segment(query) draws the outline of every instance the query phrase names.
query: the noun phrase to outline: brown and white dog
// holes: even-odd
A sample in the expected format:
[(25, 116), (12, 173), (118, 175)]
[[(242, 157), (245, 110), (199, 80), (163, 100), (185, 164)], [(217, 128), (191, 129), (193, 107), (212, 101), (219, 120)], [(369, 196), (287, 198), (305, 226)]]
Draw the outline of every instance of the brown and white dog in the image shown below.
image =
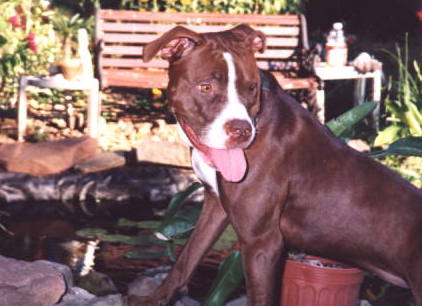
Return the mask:
[(256, 306), (274, 305), (282, 259), (287, 249), (294, 249), (356, 265), (373, 272), (391, 283), (411, 289), (417, 305), (422, 306), (422, 192), (385, 167), (337, 140), (321, 124), (284, 92), (270, 73), (259, 71), (254, 56), (254, 52), (263, 52), (265, 48), (265, 36), (244, 24), (225, 32), (199, 34), (182, 27), (176, 27), (145, 47), (144, 60), (148, 61), (159, 53), (170, 62), (168, 92), (171, 109), (178, 121), (182, 135), (193, 148), (192, 159), (193, 168), (205, 185), (205, 202), (197, 226), (163, 285), (150, 297), (128, 296), (130, 305), (165, 305), (170, 301), (175, 292), (186, 284), (200, 260), (230, 222), (239, 236), (249, 304)]

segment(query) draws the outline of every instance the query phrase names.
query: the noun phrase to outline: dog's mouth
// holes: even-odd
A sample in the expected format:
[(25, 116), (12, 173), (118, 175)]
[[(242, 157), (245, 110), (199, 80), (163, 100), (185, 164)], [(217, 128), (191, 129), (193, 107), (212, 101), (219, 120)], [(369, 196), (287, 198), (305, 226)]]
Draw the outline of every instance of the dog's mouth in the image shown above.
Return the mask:
[(247, 164), (244, 152), (242, 148), (219, 149), (213, 148), (203, 144), (190, 126), (182, 118), (177, 118), (182, 128), (194, 147), (198, 149), (207, 163), (220, 172), (225, 180), (232, 182), (240, 182), (244, 177), (247, 170)]

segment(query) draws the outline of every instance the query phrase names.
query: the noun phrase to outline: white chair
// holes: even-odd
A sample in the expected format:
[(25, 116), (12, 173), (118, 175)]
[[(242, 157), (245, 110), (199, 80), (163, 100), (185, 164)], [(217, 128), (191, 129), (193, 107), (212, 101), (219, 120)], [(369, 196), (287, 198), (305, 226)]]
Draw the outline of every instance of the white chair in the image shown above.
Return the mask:
[(87, 123), (88, 135), (96, 139), (98, 135), (98, 125), (100, 114), (101, 102), (99, 94), (99, 80), (93, 77), (93, 71), (91, 57), (88, 48), (88, 36), (85, 28), (78, 31), (78, 38), (79, 54), (82, 65), (82, 72), (81, 76), (74, 80), (66, 80), (62, 74), (57, 74), (50, 76), (21, 76), (19, 81), (18, 104), (17, 118), (18, 132), (18, 141), (23, 141), (26, 132), (27, 122), (27, 106), (26, 90), (28, 86), (33, 86), (43, 88), (48, 88), (62, 90), (82, 90), (88, 92), (87, 119)]

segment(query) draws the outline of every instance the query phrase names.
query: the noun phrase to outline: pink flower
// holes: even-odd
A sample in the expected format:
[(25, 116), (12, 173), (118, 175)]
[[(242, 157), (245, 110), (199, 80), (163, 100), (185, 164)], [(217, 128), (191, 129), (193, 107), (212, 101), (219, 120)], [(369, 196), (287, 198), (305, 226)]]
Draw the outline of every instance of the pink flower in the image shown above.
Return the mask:
[(422, 8), (420, 11), (419, 9), (416, 13), (417, 18), (422, 22)]
[(14, 28), (18, 28), (22, 26), (21, 24), (18, 16), (13, 16), (9, 18), (8, 17), (8, 21), (12, 26)]
[(37, 36), (33, 33), (29, 33), (26, 37), (26, 40), (30, 41), (34, 41), (36, 37)]
[(36, 40), (36, 35), (34, 33), (29, 33), (26, 37), (27, 42), (28, 40), (28, 48), (32, 51), (37, 54), (39, 50), (38, 46), (35, 40)]

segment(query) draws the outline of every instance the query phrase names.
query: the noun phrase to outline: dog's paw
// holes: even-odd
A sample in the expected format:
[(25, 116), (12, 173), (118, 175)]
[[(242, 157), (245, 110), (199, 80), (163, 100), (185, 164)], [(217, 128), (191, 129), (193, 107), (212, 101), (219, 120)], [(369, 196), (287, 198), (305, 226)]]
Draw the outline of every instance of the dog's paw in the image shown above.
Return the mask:
[(128, 295), (125, 299), (125, 306), (163, 306), (167, 305), (165, 299), (157, 298), (153, 296), (146, 296)]

